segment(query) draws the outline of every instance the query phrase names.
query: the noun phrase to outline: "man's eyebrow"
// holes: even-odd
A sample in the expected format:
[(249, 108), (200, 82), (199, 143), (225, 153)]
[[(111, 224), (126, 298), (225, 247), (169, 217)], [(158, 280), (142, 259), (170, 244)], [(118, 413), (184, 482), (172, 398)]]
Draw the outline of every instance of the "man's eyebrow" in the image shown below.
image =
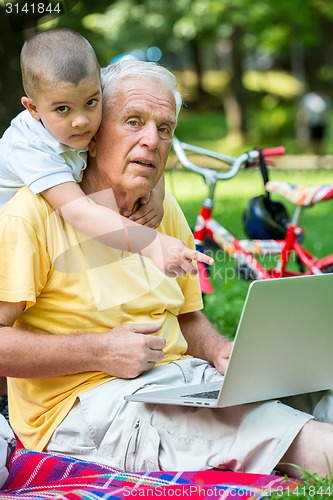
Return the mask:
[(171, 126), (174, 127), (176, 127), (177, 123), (177, 121), (175, 117), (167, 117), (165, 121)]
[[(125, 107), (123, 111), (125, 116), (140, 116), (140, 115), (145, 113), (147, 111), (143, 108), (133, 107)], [(172, 116), (165, 116), (167, 117), (163, 117), (161, 121), (166, 123), (173, 127), (175, 127), (177, 123), (176, 117)]]
[(142, 109), (135, 107), (126, 107), (122, 109), (124, 110), (123, 111), (124, 115), (134, 115), (132, 116), (140, 115), (143, 111)]

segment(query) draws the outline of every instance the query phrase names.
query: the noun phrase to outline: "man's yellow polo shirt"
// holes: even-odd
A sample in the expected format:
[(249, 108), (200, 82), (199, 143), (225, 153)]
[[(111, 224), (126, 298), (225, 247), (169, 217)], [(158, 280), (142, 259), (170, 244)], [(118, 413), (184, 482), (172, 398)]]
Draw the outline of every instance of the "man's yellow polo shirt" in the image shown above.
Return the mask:
[[(0, 300), (8, 302), (26, 301), (28, 306), (15, 325), (24, 329), (49, 332), (62, 335), (73, 332), (93, 332), (97, 334), (127, 323), (161, 323), (162, 327), (157, 334), (166, 338), (165, 356), (161, 364), (186, 357), (187, 344), (180, 330), (177, 318), (180, 314), (202, 309), (201, 293), (197, 277), (168, 278), (147, 258), (106, 247), (65, 223), (42, 197), (34, 195), (28, 188), (22, 188), (10, 201), (0, 214), (0, 235), (1, 241), (0, 266)], [(11, 424), (25, 447), (40, 451), (44, 449), (54, 431), (70, 410), (78, 394), (112, 379), (112, 376), (99, 372), (89, 372), (71, 375), (46, 378), (24, 379), (9, 379), (9, 395)], [(193, 247), (193, 237), (184, 216), (174, 198), (167, 192), (164, 204), (165, 214), (159, 231), (181, 239), (187, 245)]]

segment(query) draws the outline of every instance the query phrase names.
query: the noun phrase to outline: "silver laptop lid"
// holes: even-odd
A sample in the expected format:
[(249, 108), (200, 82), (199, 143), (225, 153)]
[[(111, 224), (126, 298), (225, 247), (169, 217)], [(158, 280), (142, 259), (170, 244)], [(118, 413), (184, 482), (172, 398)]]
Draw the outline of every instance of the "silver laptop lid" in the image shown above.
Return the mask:
[(235, 338), (235, 343), (218, 406), (226, 406), (321, 390), (333, 387), (333, 307), (332, 303), (333, 289), (333, 274), (286, 278), (258, 281), (251, 283)]

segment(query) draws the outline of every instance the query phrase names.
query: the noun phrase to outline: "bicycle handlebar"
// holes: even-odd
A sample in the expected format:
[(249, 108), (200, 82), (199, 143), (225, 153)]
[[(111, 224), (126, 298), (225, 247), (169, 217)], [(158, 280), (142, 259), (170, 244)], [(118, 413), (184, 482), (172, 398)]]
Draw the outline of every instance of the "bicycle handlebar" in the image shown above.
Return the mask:
[(285, 153), (285, 147), (283, 146), (278, 146), (276, 147), (266, 148), (262, 150), (262, 153), (264, 157), (269, 156), (277, 156), (284, 155)]
[[(172, 143), (173, 148), (180, 163), (187, 169), (197, 173), (203, 176), (208, 184), (210, 184), (219, 180), (226, 180), (235, 176), (244, 164), (251, 165), (255, 164), (259, 157), (259, 151), (255, 150), (244, 153), (238, 157), (234, 157), (215, 152), (204, 148), (199, 147), (180, 141), (174, 136)], [(231, 168), (226, 172), (221, 172), (214, 169), (197, 165), (191, 161), (185, 151), (186, 150), (200, 155), (205, 156), (219, 160), (231, 166)], [(285, 149), (282, 145), (278, 147), (275, 147), (263, 149), (262, 153), (264, 157), (282, 155), (285, 153)]]

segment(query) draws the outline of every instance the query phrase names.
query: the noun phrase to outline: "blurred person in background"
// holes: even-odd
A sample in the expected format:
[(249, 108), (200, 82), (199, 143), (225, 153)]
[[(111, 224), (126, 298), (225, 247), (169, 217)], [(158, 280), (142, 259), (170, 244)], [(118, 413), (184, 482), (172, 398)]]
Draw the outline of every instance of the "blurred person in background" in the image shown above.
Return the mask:
[(325, 139), (327, 134), (328, 126), (329, 99), (324, 94), (320, 88), (318, 88), (313, 91), (306, 93), (300, 101), (297, 119), (298, 135), (298, 139), (303, 149), (308, 150), (321, 157), (325, 152)]

